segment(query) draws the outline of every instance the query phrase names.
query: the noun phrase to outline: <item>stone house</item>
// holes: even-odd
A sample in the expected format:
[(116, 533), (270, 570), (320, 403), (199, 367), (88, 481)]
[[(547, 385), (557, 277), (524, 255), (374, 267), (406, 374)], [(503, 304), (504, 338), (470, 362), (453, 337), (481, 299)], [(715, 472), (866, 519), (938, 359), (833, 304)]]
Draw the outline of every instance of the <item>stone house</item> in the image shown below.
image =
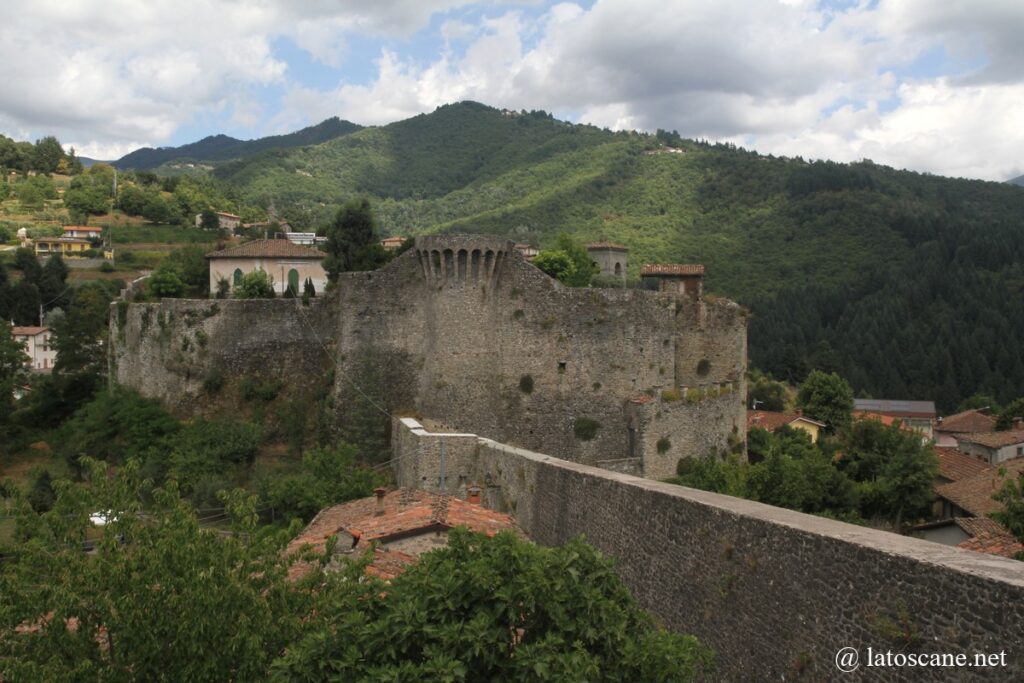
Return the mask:
[(981, 459), (994, 465), (1016, 458), (1024, 457), (1024, 427), (1019, 419), (1014, 422), (1012, 430), (1006, 431), (991, 431), (957, 435), (958, 450)]
[(934, 401), (895, 400), (883, 399), (854, 399), (854, 412), (860, 411), (874, 413), (891, 418), (898, 418), (906, 425), (922, 433), (922, 438), (929, 440), (933, 438), (933, 426), (937, 417)]
[(995, 431), (996, 419), (980, 409), (974, 409), (937, 419), (934, 429), (936, 446), (956, 448), (958, 435)]
[(32, 370), (42, 372), (51, 372), (56, 360), (56, 350), (52, 345), (52, 330), (46, 326), (13, 326), (12, 335), (15, 341), (24, 343), (26, 352), (30, 358), (29, 364)]
[(629, 248), (624, 245), (603, 241), (587, 244), (586, 248), (591, 259), (599, 267), (599, 275), (603, 276), (619, 278), (624, 282), (626, 278)]
[[(521, 534), (510, 515), (488, 509), (481, 504), (481, 486), (470, 483), (463, 486), (461, 498), (410, 488), (402, 488), (388, 492), (382, 488), (376, 489), (374, 496), (344, 503), (322, 510), (289, 545), (286, 552), (295, 554), (305, 545), (322, 551), (329, 537), (337, 536), (336, 556), (358, 556), (375, 543), (374, 559), (365, 572), (386, 579), (393, 578), (415, 563), (421, 554), (446, 546), (448, 530), (461, 525), (472, 531), (492, 536), (506, 529)], [(298, 562), (289, 569), (289, 578), (294, 581), (314, 570), (313, 564)]]
[(812, 419), (799, 413), (791, 413), (757, 410), (747, 410), (747, 427), (748, 431), (752, 428), (761, 428), (771, 433), (783, 426), (787, 426), (804, 431), (810, 435), (812, 442), (817, 443), (822, 430), (827, 426), (823, 423)]
[[(240, 216), (225, 212), (215, 212), (218, 219), (220, 229), (225, 230), (234, 231), (241, 226), (242, 220)], [(202, 227), (202, 213), (195, 215), (195, 227)]]
[(326, 253), (285, 240), (256, 240), (234, 247), (212, 252), (206, 255), (209, 262), (210, 292), (216, 292), (220, 280), (228, 281), (232, 289), (241, 282), (243, 275), (258, 270), (263, 270), (271, 276), (275, 293), (283, 294), (289, 286), (301, 296), (306, 278), (311, 279), (317, 292), (323, 292), (327, 283), (327, 276), (322, 266)]
[(671, 292), (685, 295), (695, 300), (701, 299), (703, 295), (703, 281), (705, 273), (705, 268), (703, 264), (645, 264), (641, 270), (641, 278), (653, 278), (658, 281), (658, 290), (664, 292)]

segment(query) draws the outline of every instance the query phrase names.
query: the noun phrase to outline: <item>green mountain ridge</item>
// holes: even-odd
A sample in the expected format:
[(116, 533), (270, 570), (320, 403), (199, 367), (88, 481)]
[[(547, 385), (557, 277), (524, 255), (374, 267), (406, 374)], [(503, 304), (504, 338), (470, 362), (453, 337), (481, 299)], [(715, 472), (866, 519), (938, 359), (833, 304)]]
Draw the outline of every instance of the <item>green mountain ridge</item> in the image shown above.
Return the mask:
[(1024, 334), (1024, 190), (1007, 184), (930, 176), (864, 162), (843, 164), (766, 156), (729, 146), (682, 140), (673, 133), (615, 132), (557, 121), (544, 112), (514, 114), (466, 101), (386, 126), (366, 129), (310, 147), (275, 151), (219, 165), (213, 172), (251, 202), (273, 203), (296, 224), (317, 227), (328, 220), (338, 204), (360, 194), (370, 196), (385, 234), (410, 235), (453, 231), (491, 233), (546, 247), (563, 230), (586, 240), (609, 239), (630, 246), (630, 273), (636, 276), (643, 262), (701, 262), (707, 265), (709, 291), (733, 298), (751, 309), (749, 350), (753, 364), (780, 377), (798, 380), (812, 367), (837, 371), (849, 378), (860, 395), (934, 400), (946, 411), (976, 392), (1007, 400), (1024, 392), (1024, 346), (1017, 342)]
[(271, 150), (288, 149), (321, 143), (363, 129), (359, 125), (333, 117), (320, 123), (288, 134), (271, 136), (245, 141), (221, 134), (206, 137), (199, 141), (178, 147), (146, 148), (138, 149), (111, 163), (120, 169), (150, 170), (173, 161), (215, 162), (255, 155)]

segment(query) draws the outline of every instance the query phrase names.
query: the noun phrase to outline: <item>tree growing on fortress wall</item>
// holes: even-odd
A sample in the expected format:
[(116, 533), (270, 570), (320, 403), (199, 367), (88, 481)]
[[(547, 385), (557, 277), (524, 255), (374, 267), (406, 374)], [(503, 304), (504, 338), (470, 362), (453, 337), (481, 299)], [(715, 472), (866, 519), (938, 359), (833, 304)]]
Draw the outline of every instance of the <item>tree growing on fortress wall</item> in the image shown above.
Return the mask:
[(336, 281), (340, 272), (374, 270), (388, 261), (388, 255), (379, 243), (377, 225), (369, 200), (365, 198), (351, 200), (340, 208), (334, 220), (326, 230), (327, 242), (326, 249), (328, 256), (324, 259), (323, 266), (331, 282)]
[(536, 266), (549, 275), (557, 279), (564, 284), (575, 287), (585, 287), (590, 285), (592, 280), (599, 272), (598, 266), (594, 263), (582, 242), (567, 233), (562, 233), (557, 237), (554, 249), (544, 250), (538, 253), (533, 262)]

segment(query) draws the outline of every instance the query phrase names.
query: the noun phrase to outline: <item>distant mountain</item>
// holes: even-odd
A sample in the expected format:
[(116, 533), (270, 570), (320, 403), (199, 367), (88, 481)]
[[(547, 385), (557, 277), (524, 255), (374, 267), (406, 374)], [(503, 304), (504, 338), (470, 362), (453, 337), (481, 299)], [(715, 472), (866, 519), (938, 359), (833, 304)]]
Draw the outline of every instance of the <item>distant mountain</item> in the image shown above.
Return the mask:
[(977, 391), (1006, 401), (1021, 394), (1024, 383), (1024, 345), (1012, 342), (1024, 338), (1024, 193), (1003, 183), (953, 179), (896, 170), (868, 162), (842, 164), (765, 156), (733, 147), (682, 140), (676, 135), (616, 132), (558, 121), (543, 112), (518, 113), (466, 101), (386, 126), (365, 129), (315, 146), (275, 151), (217, 165), (213, 172), (249, 203), (271, 202), (294, 224), (312, 229), (329, 221), (339, 203), (358, 195), (369, 195), (385, 233), (404, 235), (454, 231), (492, 233), (547, 247), (562, 230), (585, 240), (610, 240), (630, 246), (630, 272), (635, 276), (643, 262), (705, 262), (708, 290), (737, 300), (751, 309), (749, 351), (753, 364), (778, 376), (800, 381), (810, 367), (837, 371), (849, 379), (860, 396), (934, 400), (946, 411)]
[(1020, 186), (1024, 186), (1024, 174), (1015, 178), (1005, 181), (1008, 183)]
[(177, 160), (200, 161), (221, 161), (241, 158), (272, 150), (286, 149), (317, 144), (343, 136), (362, 129), (358, 124), (332, 117), (320, 123), (289, 134), (272, 136), (246, 141), (221, 134), (207, 137), (197, 142), (177, 147), (144, 148), (131, 152), (112, 164), (123, 169), (149, 170), (168, 162)]
[(88, 168), (96, 164), (112, 164), (113, 162), (106, 160), (98, 160), (86, 157), (79, 156), (78, 159), (82, 163), (83, 167)]

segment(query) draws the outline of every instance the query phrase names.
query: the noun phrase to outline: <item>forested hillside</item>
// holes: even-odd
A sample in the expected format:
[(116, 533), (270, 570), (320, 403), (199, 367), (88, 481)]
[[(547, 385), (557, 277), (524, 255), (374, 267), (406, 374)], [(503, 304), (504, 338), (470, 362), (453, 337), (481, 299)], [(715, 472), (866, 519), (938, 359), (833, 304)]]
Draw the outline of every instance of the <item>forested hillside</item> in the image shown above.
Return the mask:
[(134, 151), (112, 163), (122, 169), (149, 170), (174, 160), (205, 161), (220, 161), (249, 156), (276, 149), (286, 149), (321, 143), (361, 129), (359, 125), (333, 117), (320, 123), (289, 134), (272, 136), (246, 141), (221, 134), (207, 137), (197, 142), (178, 147), (142, 148)]

